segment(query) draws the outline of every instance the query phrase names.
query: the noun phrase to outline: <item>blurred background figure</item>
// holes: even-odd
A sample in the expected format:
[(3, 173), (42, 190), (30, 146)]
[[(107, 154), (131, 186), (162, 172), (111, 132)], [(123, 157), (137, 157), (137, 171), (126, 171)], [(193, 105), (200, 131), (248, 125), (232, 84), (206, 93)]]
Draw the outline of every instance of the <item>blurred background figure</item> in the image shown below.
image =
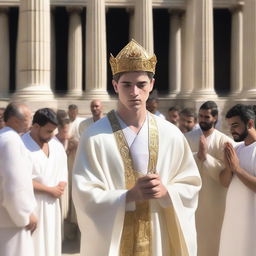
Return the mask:
[[(78, 111), (78, 106), (74, 104), (72, 104), (68, 106), (68, 116), (70, 120), (70, 131), (69, 129), (70, 135), (70, 139), (71, 137), (74, 141), (74, 142), (78, 143), (79, 137), (80, 137), (79, 132), (79, 127), (80, 123), (85, 119), (78, 116), (79, 109)], [(76, 146), (77, 148), (77, 145)], [(76, 148), (75, 149), (76, 151)]]
[(1, 107), (0, 110), (0, 129), (4, 127), (5, 125), (4, 118), (4, 114), (5, 108)]
[(193, 129), (199, 128), (199, 125), (197, 123), (197, 116), (194, 110), (195, 109), (189, 108), (184, 108), (180, 113), (179, 123), (179, 127), (183, 134), (184, 133), (194, 130)]
[(148, 111), (164, 119), (165, 119), (165, 116), (161, 113), (158, 111), (158, 100), (156, 98), (152, 97), (153, 98), (148, 98), (147, 102), (146, 103), (146, 107)]
[(170, 107), (168, 111), (168, 115), (167, 120), (174, 124), (174, 125), (178, 126), (179, 124), (180, 115), (179, 117), (180, 107), (178, 106), (174, 106)]
[(86, 119), (81, 122), (79, 126), (79, 133), (80, 135), (92, 124), (103, 117), (104, 116), (103, 111), (103, 106), (101, 101), (96, 99), (91, 101), (90, 107), (92, 115), (92, 117)]

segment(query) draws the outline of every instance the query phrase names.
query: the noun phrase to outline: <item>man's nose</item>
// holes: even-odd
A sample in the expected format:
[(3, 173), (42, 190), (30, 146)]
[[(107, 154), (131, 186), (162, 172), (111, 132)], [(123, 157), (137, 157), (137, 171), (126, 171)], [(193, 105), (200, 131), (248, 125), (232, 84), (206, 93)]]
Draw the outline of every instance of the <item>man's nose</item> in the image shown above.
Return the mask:
[(132, 85), (131, 88), (131, 95), (134, 95), (132, 96), (137, 95), (138, 95), (139, 87), (138, 89), (137, 85)]

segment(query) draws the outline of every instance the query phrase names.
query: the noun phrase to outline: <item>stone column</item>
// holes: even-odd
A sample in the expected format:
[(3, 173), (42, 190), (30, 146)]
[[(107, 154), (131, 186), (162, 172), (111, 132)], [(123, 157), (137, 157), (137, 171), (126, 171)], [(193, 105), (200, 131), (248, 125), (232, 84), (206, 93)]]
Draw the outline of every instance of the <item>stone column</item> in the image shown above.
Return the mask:
[(238, 94), (242, 91), (243, 77), (243, 18), (242, 5), (237, 5), (231, 9), (232, 13), (232, 22), (231, 43), (231, 89), (230, 94), (234, 96)]
[(193, 89), (194, 83), (194, 59), (195, 29), (195, 1), (197, 0), (188, 0), (190, 1), (186, 1), (186, 8), (184, 16), (182, 18), (182, 59), (181, 63), (183, 72), (182, 71), (181, 78), (181, 87), (179, 97), (182, 98), (187, 98), (191, 96), (191, 93)]
[(134, 39), (139, 43), (148, 51), (150, 55), (152, 55), (154, 51), (153, 36), (153, 13), (152, 0), (137, 0), (135, 5), (135, 27), (134, 31), (135, 37)]
[(170, 12), (170, 22), (169, 43), (170, 41), (169, 52), (169, 95), (172, 96), (176, 96), (176, 94), (180, 92), (181, 82), (181, 18), (180, 14), (181, 15), (180, 11), (176, 10), (174, 10)]
[(105, 0), (87, 0), (88, 4), (86, 10), (86, 57), (86, 86), (85, 97), (90, 99), (97, 98), (104, 98), (108, 96), (107, 91), (107, 61), (106, 52), (106, 29), (105, 6)]
[(244, 13), (243, 18), (244, 16), (243, 31), (243, 43), (244, 41), (243, 50), (243, 93), (244, 97), (252, 98), (256, 98), (256, 41), (256, 15), (255, 17), (256, 9), (256, 0), (246, 0), (244, 7)]
[(50, 87), (50, 47), (51, 49), (50, 40), (50, 0), (21, 0), (20, 3), (18, 41), (17, 66), (17, 73), (16, 92), (15, 96), (22, 97), (28, 97), (32, 99), (41, 98), (39, 99), (45, 98), (49, 99), (53, 96)]
[(1, 6), (0, 11), (0, 57), (1, 55), (0, 62), (0, 98), (4, 98), (8, 96), (9, 92), (9, 88), (10, 62), (9, 41), (9, 36), (8, 15), (8, 8), (2, 8)]
[(212, 0), (195, 0), (195, 13), (196, 11), (195, 20), (195, 46), (194, 50), (195, 54), (194, 59), (194, 88), (193, 92), (195, 97), (215, 97), (216, 95), (214, 88), (214, 50), (213, 45), (214, 41), (213, 34), (213, 5)]
[(83, 54), (82, 49), (82, 33), (81, 14), (82, 8), (77, 7), (75, 8), (69, 7), (68, 10), (70, 14), (69, 17), (69, 27), (68, 50), (68, 95), (73, 96), (81, 96), (82, 94), (82, 58)]

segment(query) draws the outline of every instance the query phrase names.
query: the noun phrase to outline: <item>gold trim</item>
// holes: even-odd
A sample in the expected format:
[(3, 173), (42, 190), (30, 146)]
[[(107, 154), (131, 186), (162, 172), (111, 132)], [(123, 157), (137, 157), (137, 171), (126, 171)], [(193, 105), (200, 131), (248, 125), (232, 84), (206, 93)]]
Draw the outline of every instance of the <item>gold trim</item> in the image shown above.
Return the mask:
[[(136, 210), (131, 212), (126, 212), (124, 222), (120, 248), (120, 256), (148, 256), (152, 255), (152, 240), (151, 217), (149, 201), (144, 201), (142, 202), (136, 203)], [(124, 164), (125, 172), (125, 178), (126, 188), (128, 189), (132, 188), (135, 184), (138, 177), (138, 173), (134, 171), (133, 164), (129, 148), (122, 130), (114, 111), (113, 110), (107, 114), (122, 158)], [(155, 120), (152, 115), (150, 115), (149, 122), (149, 152), (148, 173), (155, 173), (156, 169), (157, 160), (158, 154), (158, 146), (159, 146), (157, 125)]]

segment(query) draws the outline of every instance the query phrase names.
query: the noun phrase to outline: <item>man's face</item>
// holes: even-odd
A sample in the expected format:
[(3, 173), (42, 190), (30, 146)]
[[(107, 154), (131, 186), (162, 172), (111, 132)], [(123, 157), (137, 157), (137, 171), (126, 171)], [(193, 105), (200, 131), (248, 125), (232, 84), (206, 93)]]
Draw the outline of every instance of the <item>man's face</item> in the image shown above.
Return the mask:
[(58, 128), (58, 134), (59, 138), (64, 140), (69, 139), (69, 129), (70, 125), (68, 124), (63, 125), (65, 126), (59, 127)]
[(232, 136), (236, 142), (244, 141), (245, 139), (248, 135), (248, 129), (244, 122), (241, 120), (239, 116), (233, 116), (235, 117), (228, 118), (227, 121), (230, 128), (230, 131)]
[(146, 72), (129, 72), (128, 73), (124, 73), (120, 78), (118, 82), (117, 84), (117, 82), (113, 80), (113, 85), (116, 93), (118, 93), (120, 106), (126, 110), (132, 110), (136, 111), (142, 108), (146, 108), (146, 102), (149, 96), (149, 93), (152, 91), (154, 83), (154, 79), (150, 80)]
[(54, 132), (57, 127), (57, 126), (51, 123), (47, 123), (47, 124), (43, 126), (38, 126), (40, 125), (36, 124), (37, 126), (37, 135), (38, 139), (41, 143), (45, 143), (49, 142), (49, 141), (55, 134)]
[(23, 115), (23, 118), (17, 118), (16, 116), (17, 128), (17, 132), (21, 134), (28, 132), (30, 130), (32, 121), (32, 114), (30, 110), (28, 108), (24, 107), (20, 109)]
[(196, 123), (195, 120), (195, 118), (191, 116), (187, 116), (182, 114), (180, 115), (179, 126), (180, 130), (184, 133), (191, 131), (194, 127)]
[(168, 112), (168, 120), (172, 123), (176, 125), (178, 124), (180, 118), (179, 113), (177, 110), (172, 110)]
[(217, 120), (217, 116), (212, 116), (211, 111), (211, 109), (200, 109), (198, 119), (200, 127), (203, 131), (207, 131), (211, 129), (213, 127)]
[(95, 116), (100, 116), (102, 113), (102, 105), (100, 101), (92, 101), (90, 106), (92, 115)]
[(69, 109), (68, 111), (68, 115), (70, 120), (73, 121), (75, 120), (78, 114), (78, 109)]

